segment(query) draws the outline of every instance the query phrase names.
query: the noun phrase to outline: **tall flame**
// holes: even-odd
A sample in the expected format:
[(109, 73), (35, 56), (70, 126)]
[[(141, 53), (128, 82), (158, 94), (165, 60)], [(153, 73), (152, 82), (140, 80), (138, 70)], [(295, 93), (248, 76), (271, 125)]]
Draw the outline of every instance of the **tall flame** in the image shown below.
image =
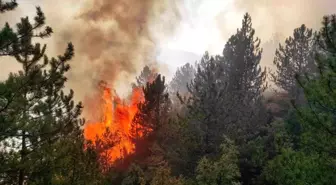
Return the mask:
[[(86, 123), (84, 130), (84, 135), (85, 139), (93, 142), (94, 145), (97, 140), (100, 140), (104, 142), (116, 139), (115, 143), (105, 151), (104, 160), (109, 164), (113, 164), (116, 160), (121, 159), (135, 151), (135, 144), (131, 141), (132, 131), (132, 121), (134, 117), (138, 110), (138, 104), (144, 100), (143, 92), (141, 88), (134, 88), (130, 97), (129, 100), (123, 100), (114, 93), (112, 93), (111, 89), (105, 85), (102, 85), (103, 94), (102, 96), (103, 102), (101, 106), (103, 109), (103, 117), (100, 122), (92, 123)], [(107, 128), (110, 132), (110, 134), (106, 136), (106, 132)], [(113, 138), (106, 138), (108, 137), (115, 137)]]

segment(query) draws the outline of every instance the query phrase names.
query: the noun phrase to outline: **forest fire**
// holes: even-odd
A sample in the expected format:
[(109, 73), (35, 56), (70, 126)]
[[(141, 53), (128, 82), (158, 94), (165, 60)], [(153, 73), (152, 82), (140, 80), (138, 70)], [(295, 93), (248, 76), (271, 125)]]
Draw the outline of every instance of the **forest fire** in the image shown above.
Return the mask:
[[(132, 93), (128, 100), (123, 100), (114, 93), (111, 90), (105, 83), (100, 84), (102, 91), (102, 98), (103, 100), (101, 105), (102, 111), (102, 117), (100, 122), (92, 123), (87, 123), (84, 129), (84, 136), (86, 140), (92, 141), (95, 146), (98, 150), (103, 146), (99, 145), (107, 145), (112, 144), (108, 148), (98, 152), (102, 155), (104, 161), (109, 164), (113, 164), (116, 160), (121, 159), (130, 154), (134, 152), (135, 146), (132, 140), (132, 135), (134, 131), (139, 129), (134, 129), (132, 125), (132, 121), (134, 117), (138, 110), (138, 104), (142, 102), (144, 99), (142, 87), (137, 87), (133, 88)], [(141, 136), (141, 133), (136, 133), (136, 134)], [(101, 143), (97, 144), (99, 140)]]

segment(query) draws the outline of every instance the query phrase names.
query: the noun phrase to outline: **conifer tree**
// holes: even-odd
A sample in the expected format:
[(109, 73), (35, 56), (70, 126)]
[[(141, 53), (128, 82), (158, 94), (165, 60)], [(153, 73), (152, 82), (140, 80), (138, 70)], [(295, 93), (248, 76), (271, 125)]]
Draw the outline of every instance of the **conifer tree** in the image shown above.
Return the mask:
[[(46, 46), (32, 41), (34, 37), (44, 38), (50, 35), (52, 31), (50, 27), (44, 27), (45, 21), (45, 16), (38, 6), (34, 24), (27, 18), (22, 18), (20, 23), (17, 24), (17, 30), (14, 34), (15, 38), (11, 44), (6, 47), (15, 58), (23, 67), (18, 73), (11, 73), (6, 81), (0, 84), (0, 142), (4, 150), (0, 151), (1, 164), (0, 181), (6, 184), (52, 184), (66, 182), (73, 182), (70, 184), (76, 184), (73, 180), (67, 181), (63, 178), (76, 178), (72, 175), (66, 176), (62, 169), (75, 169), (69, 165), (74, 161), (69, 162), (69, 153), (74, 152), (75, 148), (82, 150), (82, 131), (79, 129), (83, 122), (79, 117), (81, 113), (82, 106), (81, 103), (75, 104), (73, 100), (74, 93), (71, 89), (68, 94), (63, 91), (66, 80), (65, 74), (70, 68), (69, 62), (72, 58), (74, 54), (73, 44), (69, 43), (64, 55), (60, 55), (56, 58), (49, 59), (45, 54)], [(44, 30), (37, 31), (44, 28)]]
[(167, 161), (165, 159), (165, 147), (168, 146), (166, 142), (169, 141), (169, 123), (170, 101), (165, 82), (165, 78), (159, 74), (152, 83), (147, 82), (146, 86), (143, 89), (144, 96), (145, 98), (144, 102), (139, 104), (139, 110), (137, 114), (136, 114), (132, 123), (135, 130), (133, 131), (134, 135), (133, 137), (136, 143), (136, 150), (135, 155), (137, 163), (142, 167), (157, 167), (166, 165)]
[(223, 144), (221, 146), (221, 154), (219, 158), (215, 160), (211, 160), (205, 157), (200, 160), (198, 165), (196, 169), (196, 182), (195, 184), (199, 185), (222, 184), (238, 185), (240, 184), (239, 180), (240, 176), (238, 165), (238, 152), (232, 141), (225, 137)]
[(145, 135), (143, 136), (148, 136), (154, 132), (152, 131), (156, 131), (159, 130), (163, 123), (161, 120), (162, 116), (164, 116), (169, 109), (168, 110), (169, 100), (169, 96), (167, 92), (165, 81), (165, 77), (161, 77), (160, 73), (151, 84), (151, 82), (147, 82), (145, 87), (143, 87), (143, 91), (145, 100), (143, 103), (139, 104), (139, 114), (135, 117), (138, 118), (137, 116), (143, 120), (142, 122), (138, 122), (143, 130), (141, 132)]
[(189, 91), (191, 95), (188, 101), (188, 112), (190, 119), (190, 123), (195, 129), (195, 130), (199, 136), (201, 148), (202, 148), (203, 154), (214, 154), (220, 151), (219, 147), (222, 141), (222, 136), (225, 124), (224, 122), (223, 115), (224, 114), (228, 113), (227, 109), (231, 107), (225, 104), (231, 102), (224, 102), (225, 98), (224, 99), (226, 87), (217, 79), (220, 79), (222, 67), (216, 62), (214, 58), (205, 53), (203, 57), (197, 66), (197, 69), (194, 78), (188, 86)]
[(146, 183), (146, 181), (145, 176), (143, 171), (139, 166), (132, 164), (129, 169), (127, 173), (127, 176), (122, 180), (121, 184), (124, 185), (145, 185)]
[(295, 110), (300, 126), (299, 145), (295, 147), (283, 147), (281, 153), (268, 163), (263, 173), (264, 183), (277, 184), (336, 184), (335, 171), (336, 132), (335, 125), (336, 95), (334, 89), (335, 89), (336, 65), (336, 15), (325, 16), (323, 20), (323, 26), (317, 34), (317, 48), (316, 59), (318, 71), (317, 75), (309, 73), (303, 74), (296, 74), (296, 79), (298, 83), (303, 90), (307, 103), (303, 106), (294, 105)]
[(159, 167), (155, 172), (153, 177), (150, 183), (150, 185), (182, 185), (184, 184), (182, 179), (181, 178), (177, 178), (171, 175), (171, 170), (169, 168)]
[(0, 1), (0, 13), (4, 13), (5, 12), (10, 11), (16, 8), (18, 4), (17, 4), (16, 0), (12, 0), (8, 2), (6, 2)]
[(303, 135), (303, 141), (308, 150), (319, 151), (328, 155), (333, 156), (336, 149), (336, 131), (335, 122), (336, 112), (335, 114), (336, 106), (336, 95), (334, 90), (336, 86), (336, 43), (336, 15), (325, 16), (323, 20), (323, 26), (317, 35), (318, 50), (316, 59), (318, 66), (318, 75), (307, 74), (303, 77), (296, 74), (296, 78), (303, 89), (306, 98), (308, 102), (307, 106), (302, 108), (295, 106), (301, 122)]
[[(0, 56), (2, 56), (10, 54), (9, 46), (15, 41), (16, 37), (16, 36), (13, 31), (10, 27), (8, 23), (6, 23), (4, 27), (0, 30)], [(17, 0), (13, 0), (9, 2), (6, 2), (0, 1), (0, 13), (2, 14), (8, 11), (14, 10), (18, 5), (16, 1)]]
[(245, 14), (242, 23), (242, 27), (238, 29), (236, 34), (230, 37), (223, 51), (223, 58), (220, 63), (225, 65), (228, 69), (227, 79), (223, 79), (222, 81), (228, 84), (227, 93), (231, 95), (230, 99), (226, 100), (234, 103), (232, 110), (235, 110), (230, 113), (231, 121), (234, 124), (230, 130), (232, 138), (236, 140), (238, 139), (242, 141), (248, 139), (251, 135), (255, 134), (259, 126), (256, 124), (263, 124), (258, 119), (258, 115), (260, 115), (260, 110), (262, 94), (266, 88), (265, 84), (266, 70), (262, 70), (260, 66), (260, 62), (262, 54), (262, 50), (260, 47), (260, 39), (255, 37), (255, 31), (252, 27), (252, 21), (249, 14)]
[(177, 92), (182, 95), (183, 95), (189, 92), (188, 91), (187, 85), (191, 82), (194, 77), (195, 74), (195, 70), (193, 66), (189, 63), (186, 64), (178, 68), (172, 80), (169, 85), (169, 87), (171, 94), (175, 96)]
[(182, 66), (183, 67), (178, 68), (172, 80), (169, 84), (169, 91), (172, 103), (172, 106), (174, 110), (176, 115), (180, 116), (185, 114), (186, 112), (186, 107), (184, 103), (190, 96), (191, 95), (188, 90), (188, 84), (190, 84), (194, 77), (196, 71), (194, 67), (190, 64), (188, 63)]
[(226, 128), (224, 133), (237, 144), (240, 153), (239, 158), (239, 165), (243, 183), (249, 183), (253, 177), (255, 169), (251, 169), (249, 164), (250, 152), (245, 150), (249, 142), (260, 135), (267, 122), (267, 111), (264, 107), (263, 100), (263, 93), (267, 86), (266, 81), (266, 70), (262, 70), (260, 63), (262, 55), (262, 48), (260, 48), (260, 39), (255, 36), (255, 31), (252, 26), (252, 20), (249, 14), (246, 13), (242, 21), (242, 26), (235, 34), (230, 37), (224, 48), (222, 56), (219, 61), (219, 65), (222, 65), (225, 70), (221, 78), (220, 82), (227, 86), (225, 93), (227, 97), (222, 101), (231, 103), (224, 103), (224, 105), (229, 104), (231, 110), (223, 115), (229, 115), (225, 120)]
[[(15, 47), (15, 46), (19, 40), (28, 39), (31, 37), (36, 38), (42, 38), (49, 37), (52, 32), (52, 30), (49, 26), (45, 26), (45, 19), (43, 13), (40, 9), (41, 8), (37, 7), (37, 15), (34, 19), (35, 23), (29, 27), (26, 31), (22, 32), (14, 32), (12, 28), (10, 27), (8, 23), (7, 22), (0, 32), (0, 56), (13, 56), (16, 54), (18, 54), (23, 51), (18, 48)], [(12, 10), (17, 7), (18, 4), (17, 4), (15, 0), (14, 1), (3, 3), (1, 0), (0, 5), (0, 13), (1, 13)], [(44, 31), (38, 31), (43, 27), (44, 27)], [(21, 21), (23, 21), (23, 19), (28, 19), (28, 17), (24, 18), (23, 17)]]
[(276, 50), (275, 57), (273, 62), (276, 67), (276, 71), (271, 73), (271, 80), (280, 88), (288, 92), (290, 97), (296, 101), (294, 102), (300, 104), (304, 103), (304, 97), (302, 88), (300, 87), (295, 78), (295, 74), (312, 73), (316, 71), (316, 67), (314, 59), (315, 51), (314, 40), (314, 36), (311, 29), (307, 28), (304, 24), (300, 27), (295, 29), (292, 37), (287, 38), (284, 45), (280, 44), (278, 49)]
[(142, 87), (146, 86), (147, 82), (151, 82), (155, 79), (158, 74), (153, 71), (150, 67), (146, 65), (141, 72), (141, 74), (137, 77), (136, 78), (136, 83), (132, 85), (134, 86), (132, 87)]
[(225, 46), (223, 53), (224, 59), (229, 65), (229, 91), (237, 93), (241, 96), (245, 96), (244, 99), (248, 99), (249, 101), (253, 101), (259, 97), (263, 91), (263, 87), (265, 78), (265, 71), (261, 71), (260, 62), (262, 54), (262, 50), (260, 47), (260, 39), (255, 37), (255, 31), (252, 27), (252, 22), (251, 18), (249, 14), (245, 14), (242, 22), (242, 26), (235, 35), (231, 36)]

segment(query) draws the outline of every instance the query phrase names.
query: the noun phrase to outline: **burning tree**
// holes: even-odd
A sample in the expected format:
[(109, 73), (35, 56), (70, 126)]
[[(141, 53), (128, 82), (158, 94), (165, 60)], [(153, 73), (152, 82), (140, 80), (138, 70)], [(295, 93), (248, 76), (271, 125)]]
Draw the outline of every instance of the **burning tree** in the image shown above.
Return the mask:
[[(100, 163), (104, 169), (111, 167), (113, 165), (117, 164), (117, 161), (123, 160), (128, 156), (134, 153), (136, 148), (134, 139), (137, 135), (137, 139), (145, 134), (150, 130), (143, 123), (135, 124), (134, 120), (139, 120), (137, 115), (144, 111), (143, 108), (146, 104), (148, 97), (146, 97), (146, 91), (147, 87), (143, 88), (145, 84), (154, 80), (154, 79), (157, 74), (147, 66), (145, 66), (141, 74), (137, 79), (137, 83), (133, 85), (132, 92), (128, 99), (124, 100), (119, 97), (116, 92), (113, 91), (106, 82), (102, 81), (99, 83), (100, 91), (101, 101), (98, 100), (100, 108), (98, 113), (102, 114), (98, 122), (90, 122), (85, 125), (84, 133), (85, 139), (91, 141), (99, 154), (99, 158)], [(93, 101), (97, 102), (97, 98)]]
[(85, 125), (84, 135), (86, 139), (92, 141), (95, 146), (100, 154), (101, 161), (105, 161), (104, 164), (113, 164), (117, 160), (123, 158), (127, 155), (134, 152), (135, 147), (133, 143), (130, 138), (131, 136), (131, 122), (138, 109), (137, 105), (141, 102), (143, 98), (141, 88), (134, 88), (131, 96), (128, 102), (123, 101), (117, 96), (119, 95), (113, 93), (109, 87), (107, 87), (106, 83), (100, 83), (103, 103), (101, 104), (102, 110), (102, 116), (101, 121), (94, 123), (89, 123)]
[[(91, 122), (85, 125), (84, 134), (86, 140), (92, 141), (99, 155), (99, 161), (104, 171), (111, 167), (115, 167), (120, 165), (127, 166), (129, 161), (137, 163), (146, 164), (157, 165), (164, 164), (162, 144), (167, 137), (163, 135), (167, 130), (170, 106), (170, 102), (165, 83), (165, 78), (158, 74), (152, 82), (147, 82), (145, 86), (133, 86), (132, 92), (128, 100), (123, 100), (115, 93), (113, 93), (106, 83), (100, 83), (102, 98), (102, 102), (100, 106), (102, 107), (102, 117), (100, 122)], [(146, 79), (150, 80), (151, 78)]]
[(170, 120), (171, 104), (166, 84), (165, 83), (165, 78), (159, 74), (152, 83), (147, 82), (146, 86), (143, 89), (144, 101), (138, 105), (138, 110), (132, 122), (132, 128), (137, 130), (133, 130), (133, 140), (135, 144), (135, 152), (132, 158), (133, 163), (137, 164), (144, 170), (146, 170), (150, 177), (145, 179), (150, 180), (156, 174), (155, 169), (162, 168), (169, 168), (168, 164), (169, 160), (167, 157), (167, 152), (171, 149), (173, 137), (172, 135), (173, 131), (172, 122)]

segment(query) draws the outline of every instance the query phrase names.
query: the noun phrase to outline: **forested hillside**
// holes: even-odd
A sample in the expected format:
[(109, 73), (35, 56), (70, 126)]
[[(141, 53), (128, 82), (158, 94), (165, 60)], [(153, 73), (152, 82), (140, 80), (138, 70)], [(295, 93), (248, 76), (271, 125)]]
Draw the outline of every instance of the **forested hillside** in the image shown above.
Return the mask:
[[(38, 6), (34, 19), (24, 17), (15, 25), (5, 24), (0, 31), (0, 54), (2, 61), (7, 57), (11, 57), (22, 66), (20, 70), (9, 74), (8, 78), (0, 83), (0, 184), (57, 185), (230, 185), (327, 185), (336, 184), (336, 15), (327, 15), (321, 18), (320, 30), (313, 30), (304, 25), (300, 25), (289, 35), (284, 43), (278, 44), (273, 61), (276, 70), (262, 68), (260, 64), (263, 54), (258, 33), (253, 27), (253, 18), (247, 13), (242, 16), (241, 26), (223, 45), (223, 51), (220, 55), (212, 56), (207, 52), (193, 65), (188, 63), (178, 68), (172, 80), (168, 82), (160, 72), (150, 66), (144, 66), (142, 71), (130, 86), (132, 90), (127, 102), (115, 94), (107, 82), (101, 81), (97, 85), (100, 89), (98, 98), (77, 103), (74, 99), (74, 91), (65, 89), (68, 71), (77, 69), (71, 68), (71, 62), (76, 53), (76, 46), (70, 42), (64, 52), (56, 57), (46, 56), (47, 46), (38, 42), (53, 35), (53, 29), (47, 25), (46, 17)], [(97, 124), (86, 120), (82, 111), (86, 105), (101, 105), (91, 114), (100, 114), (101, 120)], [(0, 16), (17, 8), (18, 4), (14, 1), (0, 1)], [(270, 88), (269, 83), (274, 84), (275, 88)]]

